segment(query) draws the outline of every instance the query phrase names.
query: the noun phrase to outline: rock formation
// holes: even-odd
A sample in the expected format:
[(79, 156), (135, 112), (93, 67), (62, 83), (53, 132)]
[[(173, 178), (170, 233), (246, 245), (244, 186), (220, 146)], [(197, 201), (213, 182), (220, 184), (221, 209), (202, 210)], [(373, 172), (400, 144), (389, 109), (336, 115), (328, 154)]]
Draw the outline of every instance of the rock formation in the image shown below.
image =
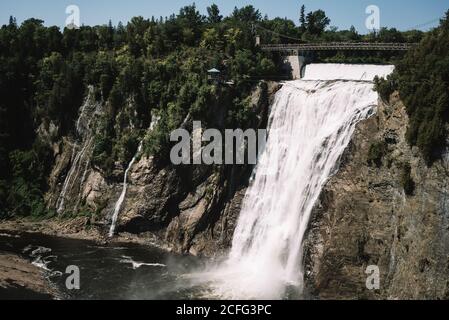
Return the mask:
[[(305, 245), (306, 281), (309, 292), (312, 296), (322, 299), (441, 299), (449, 297), (449, 196), (448, 192), (449, 174), (449, 163), (447, 157), (428, 168), (416, 148), (410, 148), (405, 139), (408, 123), (408, 118), (404, 107), (396, 92), (388, 104), (381, 102), (376, 116), (360, 124), (345, 155), (338, 173), (330, 179), (316, 206)], [(369, 265), (380, 267), (380, 289), (371, 291), (366, 288), (367, 275), (365, 271)]]

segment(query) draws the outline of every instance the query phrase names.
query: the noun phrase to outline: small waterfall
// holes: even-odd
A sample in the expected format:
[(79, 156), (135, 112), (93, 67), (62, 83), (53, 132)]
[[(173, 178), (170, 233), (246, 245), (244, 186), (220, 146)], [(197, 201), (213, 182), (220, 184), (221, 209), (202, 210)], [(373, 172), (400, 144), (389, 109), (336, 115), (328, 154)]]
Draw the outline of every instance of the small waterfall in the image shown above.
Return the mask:
[[(255, 176), (244, 199), (234, 236), (232, 249), (228, 258), (221, 267), (206, 275), (216, 294), (221, 297), (233, 299), (283, 299), (290, 293), (300, 294), (303, 288), (303, 255), (302, 246), (305, 234), (313, 208), (326, 182), (337, 170), (341, 156), (349, 143), (357, 123), (371, 115), (378, 101), (378, 95), (373, 90), (372, 80), (375, 74), (386, 74), (394, 69), (388, 66), (310, 65), (306, 70), (305, 80), (287, 82), (277, 94), (271, 111), (269, 123), (269, 135), (265, 150), (257, 166)], [(311, 80), (331, 77), (345, 81), (331, 81)], [(365, 81), (358, 81), (362, 75)]]
[(125, 172), (122, 192), (118, 200), (115, 205), (111, 224), (109, 234), (110, 239), (114, 236), (116, 225), (121, 208), (126, 196), (128, 184), (128, 174), (141, 152), (143, 147), (143, 141), (142, 141), (139, 146), (137, 152), (129, 164)]
[[(138, 149), (135, 155), (129, 164), (125, 172), (124, 176), (123, 187), (122, 192), (118, 200), (115, 205), (110, 228), (109, 233), (109, 237), (111, 238), (114, 236), (117, 222), (124, 200), (125, 200), (128, 186), (128, 174), (138, 157), (142, 151), (143, 147), (143, 139), (139, 145)], [(154, 130), (160, 121), (160, 117), (153, 115), (151, 125), (150, 123), (149, 132)]]
[(93, 86), (88, 86), (88, 94), (86, 99), (80, 109), (80, 114), (76, 124), (76, 133), (81, 140), (81, 144), (76, 143), (74, 144), (71, 158), (71, 165), (68, 173), (66, 177), (60, 194), (56, 204), (57, 213), (62, 214), (66, 208), (65, 204), (68, 192), (70, 192), (75, 185), (84, 162), (87, 164), (84, 166), (83, 181), (87, 174), (90, 157), (89, 155), (93, 146), (93, 139), (91, 125), (94, 118), (94, 113), (99, 110), (100, 105), (95, 100), (95, 92)]
[(89, 150), (91, 145), (93, 141), (93, 138), (90, 138), (82, 147), (82, 149), (76, 154), (76, 146), (74, 146), (74, 150), (75, 158), (73, 159), (71, 167), (67, 176), (64, 183), (62, 190), (57, 203), (57, 213), (60, 214), (65, 210), (65, 203), (67, 192), (72, 188), (76, 181), (80, 168), (82, 161), (85, 157), (87, 150)]

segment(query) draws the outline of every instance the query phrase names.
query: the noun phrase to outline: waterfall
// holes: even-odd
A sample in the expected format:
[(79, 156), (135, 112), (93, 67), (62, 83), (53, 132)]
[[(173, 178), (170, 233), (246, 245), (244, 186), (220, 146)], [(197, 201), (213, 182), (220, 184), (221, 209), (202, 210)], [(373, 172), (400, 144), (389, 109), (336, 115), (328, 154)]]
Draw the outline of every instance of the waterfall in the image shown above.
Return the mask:
[(305, 75), (303, 80), (318, 80), (322, 81), (327, 80), (349, 80), (372, 81), (376, 75), (381, 78), (385, 78), (394, 71), (394, 66), (390, 65), (370, 65), (332, 64), (311, 64), (306, 66)]
[(124, 176), (123, 187), (122, 192), (118, 200), (115, 205), (111, 224), (109, 234), (110, 239), (114, 236), (116, 225), (121, 208), (126, 196), (128, 184), (128, 176), (129, 172), (140, 154), (142, 150), (143, 145), (143, 141), (142, 141), (139, 146), (137, 152), (129, 164), (125, 172)]
[[(62, 214), (66, 208), (65, 205), (67, 194), (74, 186), (79, 176), (83, 161), (86, 161), (86, 163), (81, 184), (83, 183), (89, 167), (89, 153), (93, 146), (93, 139), (92, 135), (91, 124), (94, 118), (94, 113), (99, 110), (100, 104), (96, 103), (95, 98), (94, 86), (88, 86), (88, 95), (80, 109), (80, 113), (75, 126), (77, 135), (81, 140), (80, 144), (76, 143), (73, 146), (72, 156), (70, 161), (71, 165), (68, 173), (66, 177), (60, 194), (56, 204), (57, 213)], [(75, 212), (78, 205), (79, 199), (75, 208)]]
[[(66, 178), (60, 195), (57, 204), (57, 213), (60, 214), (64, 211), (65, 207), (65, 202), (67, 193), (71, 187), (73, 187), (80, 169), (81, 163), (85, 156), (87, 151), (90, 147), (93, 141), (92, 137), (83, 145), (80, 151), (76, 154), (76, 146), (74, 146), (72, 157), (72, 164), (68, 174)], [(74, 154), (76, 156), (73, 158)]]
[[(291, 292), (301, 293), (303, 286), (303, 259), (302, 244), (313, 208), (326, 182), (337, 171), (342, 154), (349, 144), (357, 123), (373, 114), (378, 98), (377, 93), (373, 91), (373, 77), (377, 74), (383, 76), (394, 69), (390, 66), (311, 65), (306, 68), (305, 80), (287, 82), (277, 94), (270, 115), (267, 144), (257, 166), (255, 176), (245, 196), (235, 232), (231, 251), (228, 258), (217, 270), (207, 273), (207, 277), (217, 295), (224, 298), (237, 299), (282, 299)], [(334, 77), (334, 81), (323, 81), (318, 79), (329, 79)], [(365, 81), (358, 81), (363, 76)]]
[[(125, 172), (124, 176), (123, 187), (122, 192), (119, 198), (114, 207), (114, 211), (112, 215), (112, 219), (109, 234), (110, 239), (114, 236), (117, 222), (124, 200), (125, 200), (128, 186), (128, 174), (138, 157), (142, 151), (143, 145), (143, 139), (139, 145), (138, 149), (135, 155), (129, 164)], [(157, 115), (153, 114), (151, 123), (148, 132), (153, 131), (157, 126), (161, 118)]]

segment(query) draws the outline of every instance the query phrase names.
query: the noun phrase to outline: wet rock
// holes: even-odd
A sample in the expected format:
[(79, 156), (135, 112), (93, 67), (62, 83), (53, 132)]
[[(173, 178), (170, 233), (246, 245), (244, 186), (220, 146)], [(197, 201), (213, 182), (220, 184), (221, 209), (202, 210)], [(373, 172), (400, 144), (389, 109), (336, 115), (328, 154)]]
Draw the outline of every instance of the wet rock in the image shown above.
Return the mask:
[[(129, 172), (127, 193), (120, 212), (116, 229), (118, 233), (129, 233), (137, 235), (149, 233), (154, 236), (161, 246), (169, 248), (177, 252), (211, 256), (222, 253), (229, 248), (242, 201), (252, 170), (252, 166), (207, 166), (203, 165), (179, 166), (158, 163), (153, 157), (140, 156)], [(101, 233), (106, 233), (117, 201), (122, 193), (124, 168), (122, 164), (117, 164), (113, 172), (113, 179), (107, 179), (103, 173), (86, 161), (80, 167), (77, 171), (67, 193), (64, 212), (75, 216), (81, 212), (90, 214), (85, 224), (105, 229)], [(62, 186), (73, 161), (73, 147), (77, 145), (69, 139), (64, 139), (50, 178), (50, 190), (47, 196), (48, 207), (55, 208)], [(256, 128), (266, 128), (270, 105), (280, 84), (272, 82), (261, 82), (255, 89), (251, 97), (252, 109), (257, 116), (251, 127)], [(215, 105), (217, 109), (215, 123), (223, 127), (227, 111)], [(81, 145), (85, 143), (84, 139), (76, 144)], [(80, 229), (75, 224), (73, 228)]]
[[(315, 208), (304, 246), (307, 290), (317, 297), (324, 299), (437, 299), (447, 296), (449, 278), (448, 267), (449, 245), (449, 213), (448, 209), (449, 165), (448, 161), (440, 161), (430, 168), (426, 166), (416, 149), (409, 146), (405, 138), (408, 122), (406, 111), (398, 96), (394, 95), (389, 106), (381, 102), (377, 115), (360, 124), (345, 155), (339, 171), (327, 184)], [(372, 143), (387, 142), (387, 149), (381, 160), (380, 168), (368, 165), (367, 157)], [(370, 264), (380, 268), (380, 290), (368, 290), (366, 286), (367, 275), (365, 271)], [(404, 164), (410, 165), (412, 178), (416, 189), (413, 196), (406, 196), (401, 178)]]

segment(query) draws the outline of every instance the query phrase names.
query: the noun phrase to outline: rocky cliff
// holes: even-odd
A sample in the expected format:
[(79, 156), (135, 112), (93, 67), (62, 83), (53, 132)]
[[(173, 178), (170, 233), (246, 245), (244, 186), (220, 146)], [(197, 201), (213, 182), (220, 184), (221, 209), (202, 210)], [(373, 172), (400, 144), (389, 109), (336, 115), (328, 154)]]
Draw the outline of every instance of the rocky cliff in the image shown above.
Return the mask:
[[(381, 102), (376, 115), (360, 124), (342, 160), (339, 171), (329, 180), (316, 206), (304, 246), (305, 269), (307, 289), (312, 296), (322, 299), (410, 299), (449, 298), (449, 196), (448, 192), (449, 176), (449, 162), (447, 157), (428, 168), (416, 148), (411, 148), (407, 143), (405, 137), (408, 124), (408, 118), (404, 106), (395, 93), (388, 104)], [(380, 290), (367, 290), (366, 281), (368, 276), (365, 272), (368, 266), (378, 266), (380, 273)]]
[[(339, 170), (330, 178), (314, 210), (304, 245), (305, 274), (307, 294), (320, 299), (382, 299), (449, 298), (449, 185), (449, 157), (428, 168), (417, 149), (409, 147), (405, 138), (408, 122), (407, 111), (396, 93), (388, 104), (381, 101), (376, 115), (359, 124), (351, 142), (342, 159)], [(154, 157), (141, 156), (130, 170), (128, 191), (119, 218), (117, 232), (151, 236), (156, 243), (177, 252), (211, 256), (220, 255), (230, 247), (235, 226), (253, 167), (247, 166), (177, 166), (159, 163)], [(76, 216), (77, 228), (93, 226), (106, 234), (115, 204), (122, 190), (123, 166), (116, 164), (115, 179), (107, 179), (102, 172), (91, 165), (91, 135), (89, 129), (81, 130), (78, 137), (66, 137), (53, 145), (56, 161), (50, 179), (50, 190), (47, 195), (48, 207), (60, 210), (59, 215)], [(260, 84), (252, 95), (252, 109), (259, 117), (253, 128), (266, 128), (270, 104), (278, 87), (277, 83)], [(378, 266), (380, 271), (380, 290), (367, 290), (367, 266)], [(102, 107), (97, 105), (93, 110), (90, 127), (95, 127), (95, 116)], [(62, 206), (60, 198), (66, 192)]]
[[(117, 233), (143, 234), (148, 235), (160, 245), (177, 252), (213, 256), (230, 246), (235, 223), (239, 213), (240, 207), (253, 167), (249, 166), (204, 166), (200, 165), (178, 166), (160, 162), (157, 158), (141, 155), (130, 169), (128, 180), (128, 190), (120, 212), (117, 228)], [(77, 217), (77, 227), (94, 226), (104, 233), (108, 230), (115, 203), (119, 198), (122, 191), (125, 168), (120, 164), (116, 163), (112, 179), (105, 176), (103, 172), (92, 165), (92, 132), (97, 124), (97, 119), (102, 109), (101, 103), (94, 103), (88, 96), (85, 106), (81, 108), (80, 126), (87, 128), (78, 131), (78, 137), (66, 137), (53, 145), (56, 161), (49, 181), (50, 189), (46, 198), (49, 209), (55, 209), (60, 217)], [(255, 89), (251, 98), (252, 112), (258, 115), (256, 121), (249, 125), (254, 128), (266, 128), (270, 104), (279, 85), (273, 82), (262, 82)], [(220, 106), (215, 106), (217, 117), (222, 117), (224, 122), (225, 110), (219, 110)], [(82, 226), (79, 225), (80, 216), (85, 218)], [(83, 112), (87, 112), (87, 116), (83, 116)], [(83, 118), (88, 118), (87, 123)]]

